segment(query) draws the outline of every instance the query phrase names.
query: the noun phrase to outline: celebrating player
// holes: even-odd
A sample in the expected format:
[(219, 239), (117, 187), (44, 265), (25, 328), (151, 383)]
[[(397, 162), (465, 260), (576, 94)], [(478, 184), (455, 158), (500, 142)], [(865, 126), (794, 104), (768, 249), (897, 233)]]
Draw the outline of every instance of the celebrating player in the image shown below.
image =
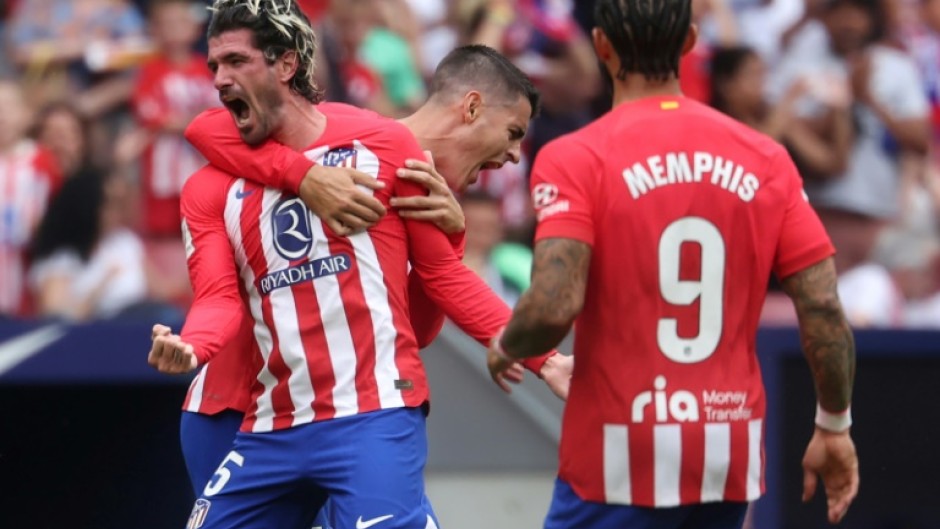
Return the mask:
[[(437, 167), (449, 177), (444, 179), (427, 161), (411, 160), (414, 169), (402, 170), (401, 176), (412, 178), (428, 188), (430, 195), (395, 198), (395, 206), (409, 205), (420, 209), (401, 213), (433, 221), (448, 234), (459, 257), (463, 247), (463, 216), (451, 190), (460, 191), (475, 179), (481, 167), (518, 161), (520, 144), (533, 108), (537, 108), (536, 93), (521, 72), (494, 50), (481, 46), (466, 46), (454, 50), (441, 62), (432, 81), (432, 97), (422, 108), (403, 122), (417, 137), (421, 145), (437, 153)], [(212, 369), (204, 368), (196, 378), (185, 401), (181, 425), (181, 438), (184, 457), (194, 488), (198, 494), (229, 450), (248, 405), (250, 381), (236, 382), (250, 376), (238, 354), (226, 352), (213, 360)], [(252, 148), (243, 142), (227, 110), (209, 110), (194, 121), (187, 130), (188, 138), (219, 168), (232, 173), (242, 171), (263, 183), (297, 193), (310, 205), (318, 190), (309, 185), (312, 161), (299, 152), (271, 140)], [(412, 323), (419, 347), (424, 347), (436, 337), (443, 323), (443, 312), (428, 298), (418, 275), (409, 276), (409, 305)], [(555, 356), (524, 364), (537, 373), (563, 398), (571, 367), (570, 357)], [(153, 336), (165, 336), (154, 346), (175, 345), (168, 326), (156, 325)], [(321, 109), (355, 114), (363, 111), (344, 105), (322, 104)], [(236, 340), (232, 347), (242, 347), (252, 339), (250, 325), (243, 339)], [(324, 172), (341, 170), (333, 167), (314, 166)]]
[[(407, 274), (408, 255), (430, 298), (470, 335), (487, 343), (510, 313), (472, 272), (460, 264), (446, 236), (431, 225), (388, 214), (371, 230), (347, 238), (337, 237), (295, 197), (206, 167), (189, 180), (183, 194), (184, 230), (196, 300), (172, 356), (152, 355), (151, 360), (162, 372), (184, 372), (208, 361), (238, 336), (246, 303), (254, 320), (252, 401), (236, 443), (195, 505), (190, 524), (195, 527), (291, 527), (301, 511), (315, 510), (328, 494), (334, 503), (334, 526), (437, 527), (423, 491), (423, 467), (426, 456), (423, 407), (427, 400), (427, 385), (408, 317)], [(386, 205), (392, 196), (423, 196), (422, 187), (394, 177), (407, 158), (423, 156), (414, 139), (403, 126), (367, 113), (340, 113), (314, 105), (318, 97), (312, 82), (314, 39), (308, 23), (291, 2), (217, 0), (210, 28), (210, 62), (221, 97), (245, 142), (256, 145), (270, 136), (325, 165), (351, 165), (384, 183), (374, 194)]]
[(711, 109), (681, 96), (678, 81), (678, 58), (694, 46), (697, 30), (690, 22), (690, 0), (598, 0), (593, 38), (596, 53), (613, 80), (614, 109), (593, 123), (544, 147), (535, 162), (531, 185), (538, 218), (532, 285), (517, 305), (511, 321), (489, 351), (490, 372), (495, 375), (515, 360), (544, 352), (560, 342), (577, 318), (575, 345), (576, 364), (563, 421), (559, 474), (545, 528), (739, 528), (749, 503), (763, 492), (765, 396), (754, 345), (758, 321), (770, 274), (775, 273), (796, 306), (805, 354), (813, 373), (818, 401), (815, 430), (804, 456), (804, 500), (813, 496), (819, 476), (824, 481), (830, 523), (842, 519), (858, 490), (858, 460), (850, 433), (850, 401), (855, 368), (853, 338), (837, 297), (832, 245), (802, 192), (801, 178), (782, 146)]

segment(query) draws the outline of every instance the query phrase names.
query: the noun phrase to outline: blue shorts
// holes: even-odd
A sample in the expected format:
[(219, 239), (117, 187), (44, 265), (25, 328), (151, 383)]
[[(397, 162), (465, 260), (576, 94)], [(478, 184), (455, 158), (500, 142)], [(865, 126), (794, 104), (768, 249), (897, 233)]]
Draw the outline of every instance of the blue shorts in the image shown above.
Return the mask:
[(310, 520), (329, 497), (330, 503), (329, 519), (331, 527), (389, 529), (438, 529), (437, 520), (425, 495), (423, 472), (427, 456), (427, 442), (424, 412), (416, 408), (400, 408), (311, 423), (279, 431), (260, 433), (238, 432), (233, 445), (204, 489), (191, 514), (187, 529), (310, 529), (304, 520)]
[[(244, 413), (233, 410), (226, 410), (213, 415), (209, 415), (184, 411), (181, 416), (180, 429), (180, 439), (183, 456), (195, 495), (199, 497), (225, 457), (231, 451), (235, 438), (244, 419)], [(312, 522), (312, 526), (324, 529), (331, 528), (327, 522), (329, 513), (327, 504), (320, 511)], [(302, 520), (307, 529), (311, 527)]]
[(559, 478), (556, 482), (553, 498), (544, 526), (545, 529), (741, 529), (749, 504), (741, 502), (729, 502), (711, 503), (665, 508), (653, 508), (606, 504), (582, 500), (567, 483)]

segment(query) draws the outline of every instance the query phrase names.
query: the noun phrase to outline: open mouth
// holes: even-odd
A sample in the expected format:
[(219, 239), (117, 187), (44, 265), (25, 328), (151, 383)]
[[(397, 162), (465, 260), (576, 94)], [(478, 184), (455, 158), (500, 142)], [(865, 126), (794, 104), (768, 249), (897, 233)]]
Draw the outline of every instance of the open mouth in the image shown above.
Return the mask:
[(491, 170), (500, 169), (503, 165), (503, 163), (499, 162), (490, 161), (485, 163), (480, 166), (481, 170)]
[(222, 101), (224, 105), (230, 112), (239, 128), (246, 126), (250, 120), (251, 112), (249, 105), (243, 100), (237, 97), (230, 98), (227, 98)]

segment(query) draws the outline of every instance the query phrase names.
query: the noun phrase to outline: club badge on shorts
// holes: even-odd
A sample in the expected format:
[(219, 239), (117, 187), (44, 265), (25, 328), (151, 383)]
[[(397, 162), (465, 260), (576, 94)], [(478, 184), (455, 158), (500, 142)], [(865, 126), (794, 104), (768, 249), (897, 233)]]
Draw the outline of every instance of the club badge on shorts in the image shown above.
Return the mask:
[(188, 529), (199, 529), (204, 523), (208, 513), (211, 504), (209, 500), (203, 499), (198, 499), (195, 503), (186, 527)]

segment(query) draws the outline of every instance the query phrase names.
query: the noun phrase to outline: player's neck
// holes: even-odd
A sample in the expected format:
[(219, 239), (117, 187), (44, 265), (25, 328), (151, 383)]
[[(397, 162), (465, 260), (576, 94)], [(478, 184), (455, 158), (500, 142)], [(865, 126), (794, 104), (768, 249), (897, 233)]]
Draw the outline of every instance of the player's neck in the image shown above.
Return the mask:
[(443, 142), (447, 142), (454, 128), (452, 123), (444, 116), (449, 116), (445, 109), (435, 106), (431, 103), (426, 103), (411, 115), (399, 120), (402, 124), (412, 132), (422, 149), (437, 152), (437, 147)]
[(326, 128), (327, 120), (326, 116), (318, 110), (316, 106), (300, 96), (292, 94), (280, 108), (279, 122), (283, 125), (271, 136), (275, 140), (298, 151), (304, 151), (321, 136)]
[(630, 74), (623, 81), (615, 80), (613, 87), (613, 106), (615, 107), (622, 103), (630, 102), (652, 97), (675, 96), (682, 96), (678, 78), (672, 78), (666, 81), (650, 81), (639, 75)]

